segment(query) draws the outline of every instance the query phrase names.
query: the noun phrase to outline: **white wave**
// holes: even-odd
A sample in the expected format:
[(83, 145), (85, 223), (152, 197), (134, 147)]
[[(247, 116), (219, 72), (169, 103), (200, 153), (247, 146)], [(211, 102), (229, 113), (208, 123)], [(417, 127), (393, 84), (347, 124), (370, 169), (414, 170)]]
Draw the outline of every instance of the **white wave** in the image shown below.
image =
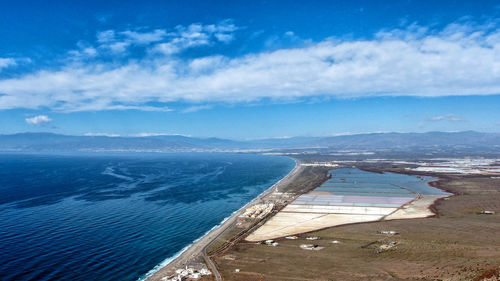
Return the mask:
[(231, 215), (225, 218), (218, 224), (214, 226), (190, 244), (184, 247), (184, 248), (177, 252), (172, 256), (167, 258), (157, 265), (143, 276), (137, 279), (137, 281), (143, 281), (153, 275), (157, 272), (162, 268), (166, 266), (178, 257), (188, 249), (201, 239), (212, 231), (218, 228), (224, 224), (229, 218), (234, 215), (237, 211), (234, 211)]
[(149, 271), (143, 276), (138, 278), (137, 281), (143, 281), (153, 275), (162, 268), (166, 266), (172, 261), (174, 260), (190, 247), (195, 243), (193, 242), (192, 244), (188, 245), (176, 253), (172, 256), (167, 258), (160, 263), (155, 266), (154, 268)]

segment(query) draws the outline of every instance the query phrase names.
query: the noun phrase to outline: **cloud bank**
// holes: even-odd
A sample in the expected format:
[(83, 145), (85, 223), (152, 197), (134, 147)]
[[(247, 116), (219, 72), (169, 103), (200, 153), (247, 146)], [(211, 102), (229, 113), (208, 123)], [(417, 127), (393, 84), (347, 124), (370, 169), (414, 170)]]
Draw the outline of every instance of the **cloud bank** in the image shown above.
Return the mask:
[[(221, 44), (230, 44), (239, 29), (229, 20), (214, 25), (194, 24), (186, 27), (179, 26), (173, 30), (133, 31), (118, 31), (110, 30), (98, 33), (95, 44), (80, 42), (77, 50), (70, 52), (66, 63), (56, 70), (42, 70), (15, 78), (0, 80), (0, 109), (25, 108), (35, 109), (43, 107), (61, 111), (75, 111), (121, 109), (155, 110), (151, 104), (158, 103), (185, 102), (196, 105), (214, 102), (237, 103), (254, 102), (265, 99), (280, 101), (316, 97), (351, 98), (373, 96), (413, 96), (430, 97), (456, 95), (485, 95), (500, 94), (500, 31), (495, 23), (479, 24), (451, 24), (439, 31), (413, 25), (401, 29), (381, 31), (368, 40), (342, 40), (331, 38), (320, 42), (310, 43), (298, 48), (281, 49), (232, 57), (217, 54), (186, 58), (182, 52), (199, 48), (209, 48)], [(139, 48), (145, 54), (140, 57), (130, 57), (130, 52)], [(101, 59), (104, 58), (122, 58), (118, 60)]]

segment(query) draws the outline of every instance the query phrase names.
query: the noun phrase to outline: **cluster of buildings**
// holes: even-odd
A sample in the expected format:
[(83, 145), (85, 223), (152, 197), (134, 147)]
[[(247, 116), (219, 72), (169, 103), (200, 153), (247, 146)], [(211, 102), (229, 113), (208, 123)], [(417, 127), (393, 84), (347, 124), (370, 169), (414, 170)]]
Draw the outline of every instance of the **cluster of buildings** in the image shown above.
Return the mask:
[(244, 213), (238, 217), (242, 218), (258, 218), (258, 219), (262, 218), (268, 214), (272, 211), (274, 207), (274, 203), (267, 203), (263, 204), (257, 204), (246, 209)]
[(304, 166), (317, 166), (330, 167), (335, 168), (333, 167), (337, 167), (340, 165), (330, 162), (314, 162), (312, 163), (302, 163), (299, 165)]
[(204, 276), (212, 274), (211, 273), (211, 271), (206, 268), (202, 268), (198, 269), (186, 266), (184, 269), (177, 269), (173, 275), (168, 276), (161, 279), (163, 281), (178, 281), (193, 280), (198, 279)]
[(432, 159), (435, 161), (429, 162), (418, 163), (419, 167), (411, 169), (412, 171), (427, 172), (445, 173), (460, 174), (473, 174), (496, 175), (500, 175), (500, 160), (494, 159), (470, 158), (466, 158), (464, 159)]
[[(500, 159), (482, 158), (431, 158), (433, 159), (428, 159), (416, 161), (407, 161), (391, 159), (367, 159), (362, 161), (366, 163), (388, 163), (409, 166), (414, 166), (405, 168), (408, 170), (420, 172), (446, 173), (453, 174), (477, 174), (499, 176), (500, 174)], [(318, 162), (306, 164), (300, 164), (307, 166), (325, 166), (334, 167), (340, 164), (345, 165), (358, 162), (356, 160), (334, 160), (336, 161), (324, 162)]]

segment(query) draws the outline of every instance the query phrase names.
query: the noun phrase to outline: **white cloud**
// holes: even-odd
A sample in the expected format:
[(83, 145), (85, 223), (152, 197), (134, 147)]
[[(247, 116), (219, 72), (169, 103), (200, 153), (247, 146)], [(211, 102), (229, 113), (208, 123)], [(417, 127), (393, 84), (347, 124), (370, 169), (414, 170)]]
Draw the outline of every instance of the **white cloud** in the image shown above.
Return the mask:
[(135, 45), (147, 45), (154, 42), (161, 41), (167, 34), (166, 30), (157, 29), (151, 32), (143, 32), (128, 30), (123, 31), (118, 33), (113, 30), (109, 30), (97, 33), (97, 41), (99, 44), (96, 48), (100, 49), (104, 51), (108, 51), (114, 54), (121, 54), (125, 53), (130, 46)]
[(189, 113), (196, 112), (202, 110), (210, 109), (213, 107), (210, 105), (194, 105), (196, 106), (192, 106), (188, 107), (181, 111), (183, 113)]
[(106, 48), (110, 51), (115, 54), (118, 54), (126, 52), (127, 48), (130, 46), (130, 42), (113, 42), (115, 43), (104, 45), (106, 46), (101, 45), (101, 47), (105, 47)]
[(181, 50), (181, 47), (177, 44), (173, 42), (170, 42), (166, 43), (156, 44), (154, 48), (152, 48), (152, 52), (156, 53), (160, 53), (166, 55), (171, 55), (177, 53)]
[(131, 105), (106, 105), (105, 109), (110, 110), (133, 110), (146, 111), (165, 112), (173, 111), (171, 108), (165, 107), (148, 106), (144, 105), (137, 106)]
[(35, 125), (44, 125), (51, 122), (52, 120), (52, 119), (45, 115), (40, 115), (30, 118), (26, 118), (25, 120), (28, 124)]
[(195, 47), (211, 45), (217, 42), (228, 43), (234, 39), (234, 33), (238, 28), (229, 21), (224, 21), (214, 25), (192, 24), (186, 27), (184, 26), (177, 26), (175, 32), (169, 32), (170, 40), (156, 45), (152, 48), (153, 53), (161, 53), (167, 55), (175, 54), (183, 50)]
[[(413, 25), (405, 29), (379, 32), (374, 39), (342, 41), (334, 39), (309, 44), (300, 48), (284, 49), (235, 57), (213, 56), (186, 59), (175, 55), (187, 48), (210, 45), (217, 41), (216, 33), (230, 34), (238, 28), (228, 22), (218, 25), (208, 25), (194, 24), (187, 27), (177, 27), (175, 31), (169, 33), (163, 41), (152, 42), (146, 47), (169, 56), (159, 55), (152, 50), (142, 59), (127, 60), (121, 64), (96, 61), (75, 64), (69, 63), (58, 70), (45, 70), (15, 78), (0, 80), (0, 109), (45, 107), (66, 111), (120, 109), (131, 107), (144, 110), (153, 108), (143, 105), (153, 102), (167, 103), (176, 101), (201, 103), (220, 102), (234, 103), (259, 101), (263, 99), (278, 100), (290, 100), (317, 97), (345, 98), (375, 96), (416, 96), (429, 97), (459, 95), (485, 95), (500, 94), (500, 29), (495, 28), (495, 24), (476, 25), (472, 24), (453, 24), (439, 31)], [(107, 31), (98, 36), (98, 42), (107, 46), (121, 42), (116, 32)]]
[(444, 121), (455, 122), (461, 122), (466, 121), (460, 117), (454, 114), (445, 114), (447, 115), (442, 115), (429, 118), (427, 121), (434, 122)]
[(427, 120), (429, 121), (440, 121), (444, 119), (446, 117), (444, 116), (435, 116), (437, 117), (433, 117), (429, 119)]
[(96, 34), (96, 44), (94, 45), (82, 41), (77, 44), (78, 49), (70, 51), (70, 59), (75, 60), (92, 58), (100, 56), (116, 56), (120, 58), (127, 55), (131, 47), (142, 48), (149, 54), (162, 54), (168, 56), (179, 53), (186, 49), (202, 46), (212, 45), (219, 42), (227, 44), (234, 39), (234, 32), (238, 29), (229, 19), (215, 24), (205, 25), (197, 23), (186, 26), (180, 25), (169, 31), (165, 29), (157, 29), (150, 31), (144, 28), (120, 31), (110, 30), (101, 31)]
[(11, 58), (1, 58), (0, 56), (0, 71), (2, 68), (6, 68), (11, 66), (15, 66), (17, 64), (15, 59)]
[(72, 59), (91, 58), (97, 56), (98, 54), (98, 52), (96, 48), (87, 46), (82, 42), (80, 42), (76, 45), (80, 48), (77, 50), (72, 50), (68, 52)]
[(210, 72), (220, 67), (224, 67), (224, 66), (228, 61), (227, 59), (222, 56), (211, 56), (207, 57), (197, 58), (190, 61), (188, 65), (189, 67), (189, 71), (193, 73), (198, 73), (198, 74)]
[(217, 33), (214, 36), (220, 41), (226, 43), (228, 43), (233, 40), (234, 37), (233, 34)]
[(105, 43), (114, 41), (115, 39), (115, 31), (113, 30), (108, 30), (100, 32), (97, 35), (97, 42), (101, 43)]
[(167, 32), (164, 30), (158, 29), (154, 30), (155, 31), (140, 33), (142, 32), (132, 31), (128, 30), (120, 33), (127, 37), (133, 42), (137, 44), (148, 44), (154, 42), (161, 41), (165, 36), (166, 38)]

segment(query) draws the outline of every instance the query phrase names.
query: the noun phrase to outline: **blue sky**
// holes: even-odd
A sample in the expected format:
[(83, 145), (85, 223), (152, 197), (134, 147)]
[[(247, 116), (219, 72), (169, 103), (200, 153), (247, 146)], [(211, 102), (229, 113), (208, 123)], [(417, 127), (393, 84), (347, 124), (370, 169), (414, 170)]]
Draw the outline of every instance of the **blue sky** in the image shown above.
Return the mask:
[(244, 139), (291, 136), (318, 136), (387, 131), (409, 132), (474, 130), (492, 132), (500, 132), (500, 6), (497, 1), (385, 1), (317, 1), (313, 4), (303, 1), (103, 1), (0, 1), (0, 134), (35, 131), (82, 135), (99, 134), (137, 136), (156, 134), (180, 134), (193, 136)]

